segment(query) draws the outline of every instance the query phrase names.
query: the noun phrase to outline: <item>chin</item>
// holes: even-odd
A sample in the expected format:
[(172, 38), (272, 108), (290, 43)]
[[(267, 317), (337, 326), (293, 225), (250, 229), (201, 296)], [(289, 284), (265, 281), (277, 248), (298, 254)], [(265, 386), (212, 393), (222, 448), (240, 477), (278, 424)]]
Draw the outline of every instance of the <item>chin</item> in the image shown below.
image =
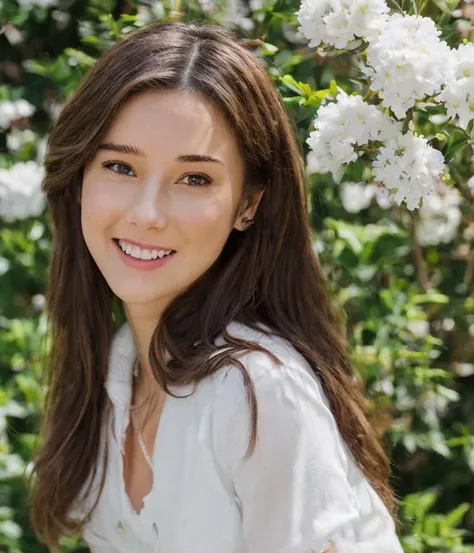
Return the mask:
[(163, 298), (169, 295), (170, 291), (160, 290), (159, 289), (147, 290), (143, 287), (137, 286), (132, 288), (129, 283), (113, 283), (109, 281), (109, 285), (113, 293), (126, 304), (147, 304), (159, 301)]
[(164, 305), (190, 288), (197, 279), (195, 275), (186, 275), (187, 278), (183, 279), (181, 274), (181, 279), (168, 275), (163, 277), (157, 273), (153, 277), (150, 273), (143, 275), (131, 273), (127, 278), (126, 275), (114, 273), (109, 270), (103, 274), (112, 292), (126, 305), (144, 305), (157, 303), (161, 311)]

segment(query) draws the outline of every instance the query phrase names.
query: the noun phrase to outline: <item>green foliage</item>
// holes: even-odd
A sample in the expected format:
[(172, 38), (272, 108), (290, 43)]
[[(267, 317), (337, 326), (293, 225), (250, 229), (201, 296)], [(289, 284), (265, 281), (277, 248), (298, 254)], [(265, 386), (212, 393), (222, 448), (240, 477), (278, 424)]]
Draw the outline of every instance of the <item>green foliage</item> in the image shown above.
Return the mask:
[(426, 493), (410, 494), (404, 499), (404, 515), (410, 527), (410, 531), (405, 541), (405, 553), (443, 552), (450, 553), (470, 553), (474, 552), (474, 546), (464, 545), (462, 537), (468, 534), (466, 530), (456, 528), (470, 508), (469, 503), (463, 503), (451, 511), (445, 514), (430, 513), (429, 511), (438, 498), (435, 492)]

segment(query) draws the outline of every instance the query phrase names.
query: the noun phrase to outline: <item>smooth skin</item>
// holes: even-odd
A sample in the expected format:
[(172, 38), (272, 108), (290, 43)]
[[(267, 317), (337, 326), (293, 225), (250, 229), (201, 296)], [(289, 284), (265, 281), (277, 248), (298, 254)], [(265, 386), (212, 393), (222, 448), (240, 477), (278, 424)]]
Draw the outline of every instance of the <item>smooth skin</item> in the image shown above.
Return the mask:
[[(243, 200), (243, 161), (234, 137), (217, 108), (194, 93), (150, 90), (134, 95), (125, 102), (100, 143), (132, 146), (140, 150), (143, 155), (127, 154), (100, 148), (84, 171), (82, 195), (82, 230), (88, 249), (114, 293), (123, 300), (127, 318), (137, 343), (140, 364), (149, 384), (153, 382), (148, 361), (148, 350), (151, 336), (162, 313), (172, 299), (187, 288), (210, 267), (219, 256), (232, 229), (244, 230), (241, 224), (243, 217), (254, 217), (262, 192)], [(142, 271), (125, 266), (112, 238), (130, 239), (143, 244), (162, 246), (177, 252), (163, 267), (153, 271)], [(221, 162), (185, 162), (177, 160), (178, 156), (193, 154), (212, 156)]]

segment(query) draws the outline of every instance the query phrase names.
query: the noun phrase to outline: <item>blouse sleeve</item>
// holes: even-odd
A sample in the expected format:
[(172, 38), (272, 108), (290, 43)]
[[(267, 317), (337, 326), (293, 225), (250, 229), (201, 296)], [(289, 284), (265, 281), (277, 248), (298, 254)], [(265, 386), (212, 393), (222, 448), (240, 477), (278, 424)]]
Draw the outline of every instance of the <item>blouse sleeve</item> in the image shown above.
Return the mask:
[(216, 456), (224, 471), (230, 478), (241, 506), (244, 541), (249, 553), (403, 553), (393, 530), (393, 521), (382, 528), (373, 524), (372, 536), (359, 539), (357, 530), (360, 514), (358, 497), (348, 480), (348, 455), (319, 381), (302, 366), (272, 366), (259, 352), (248, 355), (247, 367), (254, 383), (258, 405), (258, 439), (256, 447), (250, 458), (243, 460), (250, 435), (249, 410), (241, 373), (234, 367), (228, 372), (221, 386), (219, 398), (215, 406), (220, 412), (214, 412)]

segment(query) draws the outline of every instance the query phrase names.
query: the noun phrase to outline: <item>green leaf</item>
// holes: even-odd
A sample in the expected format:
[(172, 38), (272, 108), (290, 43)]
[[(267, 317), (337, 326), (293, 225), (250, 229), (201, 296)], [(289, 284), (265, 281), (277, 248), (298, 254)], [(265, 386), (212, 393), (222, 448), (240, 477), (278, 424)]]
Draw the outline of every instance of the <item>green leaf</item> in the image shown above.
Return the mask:
[(35, 404), (39, 403), (41, 397), (39, 385), (34, 378), (30, 375), (20, 374), (16, 376), (16, 381), (20, 390), (22, 391), (25, 396), (27, 401)]
[(328, 88), (326, 89), (322, 89), (315, 91), (313, 91), (312, 96), (313, 96), (319, 99), (322, 99), (331, 94), (331, 90)]
[(461, 521), (465, 514), (470, 508), (469, 503), (463, 503), (448, 513), (444, 518), (445, 522), (447, 526), (452, 528), (457, 526)]
[(431, 0), (444, 14), (451, 15), (453, 10), (459, 2), (459, 0)]
[(330, 82), (330, 86), (329, 88), (331, 96), (332, 96), (335, 98), (336, 98), (339, 92), (337, 87), (337, 83), (336, 80), (332, 79)]
[(33, 59), (29, 59), (24, 61), (22, 65), (26, 71), (30, 73), (35, 74), (42, 76), (46, 76), (50, 74), (50, 69), (49, 65)]
[(124, 13), (120, 14), (120, 19), (125, 22), (134, 22), (138, 20), (137, 15), (127, 14), (122, 14)]
[(73, 48), (66, 48), (64, 51), (65, 54), (70, 57), (74, 57), (82, 66), (91, 67), (96, 61), (95, 59), (81, 51)]
[(311, 86), (309, 84), (301, 82), (297, 82), (291, 75), (287, 74), (282, 77), (279, 77), (279, 80), (286, 86), (298, 94), (307, 97), (311, 96), (312, 92)]
[(412, 300), (414, 304), (434, 303), (435, 304), (448, 304), (450, 300), (449, 296), (436, 292), (429, 292), (425, 294), (418, 294), (413, 296)]
[(449, 147), (447, 151), (444, 155), (445, 158), (448, 163), (452, 161), (452, 157), (455, 152), (462, 147), (467, 144), (467, 138), (465, 137), (461, 137), (453, 142)]
[(279, 79), (286, 87), (300, 95), (300, 90), (295, 79), (290, 75), (285, 75), (281, 77), (279, 77)]
[(272, 55), (279, 51), (279, 49), (276, 45), (268, 43), (264, 43), (264, 44), (260, 52), (262, 56), (263, 55)]

